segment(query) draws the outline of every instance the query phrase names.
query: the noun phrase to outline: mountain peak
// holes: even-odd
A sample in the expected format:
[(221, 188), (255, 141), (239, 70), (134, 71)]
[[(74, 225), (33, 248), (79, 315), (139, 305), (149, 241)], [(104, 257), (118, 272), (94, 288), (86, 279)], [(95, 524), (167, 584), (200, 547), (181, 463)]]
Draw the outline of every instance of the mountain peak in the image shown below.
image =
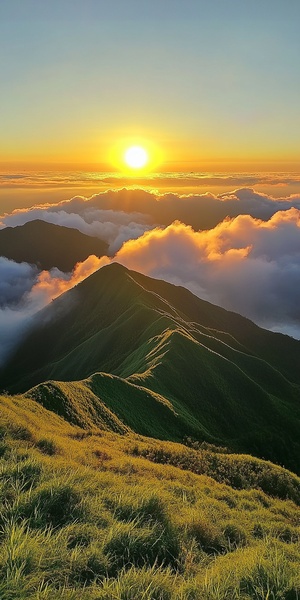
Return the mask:
[(108, 250), (108, 244), (99, 238), (92, 237), (80, 232), (76, 229), (50, 223), (40, 220), (34, 220), (15, 227), (6, 227), (0, 231), (0, 255), (16, 262), (26, 262), (37, 265), (42, 269), (49, 270), (54, 267), (66, 272), (72, 271), (76, 263), (84, 261), (88, 256), (93, 255), (100, 257), (107, 254)]
[[(105, 401), (109, 409), (128, 426), (138, 432), (159, 432), (158, 437), (173, 438), (180, 439), (185, 435), (249, 452), (276, 460), (283, 460), (295, 470), (299, 467), (296, 457), (299, 415), (299, 374), (295, 366), (300, 362), (300, 342), (261, 329), (247, 319), (201, 300), (185, 289), (129, 270), (119, 263), (113, 263), (98, 270), (71, 290), (62, 295), (44, 309), (3, 370), (1, 376), (3, 387), (20, 392), (47, 380), (70, 381), (83, 380), (89, 379), (93, 394)], [(134, 418), (139, 402), (148, 402), (151, 395), (150, 426), (144, 427), (140, 418)], [(93, 374), (102, 372), (114, 377), (101, 377), (93, 378)], [(296, 442), (289, 447), (287, 435)], [(83, 384), (79, 384), (78, 395), (82, 394)], [(267, 451), (265, 438), (269, 438)], [(167, 426), (171, 418), (173, 426)]]

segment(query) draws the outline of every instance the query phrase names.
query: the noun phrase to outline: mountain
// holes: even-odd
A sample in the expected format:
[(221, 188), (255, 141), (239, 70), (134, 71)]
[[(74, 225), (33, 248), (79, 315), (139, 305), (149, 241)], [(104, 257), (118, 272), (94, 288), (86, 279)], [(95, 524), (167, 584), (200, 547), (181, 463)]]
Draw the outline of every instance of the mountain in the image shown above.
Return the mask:
[(66, 227), (53, 224), (40, 220), (36, 220), (27, 223), (21, 226), (13, 227), (6, 227), (0, 231), (0, 255), (17, 262), (26, 262), (37, 265), (42, 269), (48, 270), (55, 267), (64, 272), (68, 272), (72, 271), (76, 263), (84, 261), (88, 256), (93, 255), (100, 257), (108, 253), (108, 245), (103, 240), (83, 234), (77, 230)]
[(258, 457), (272, 458), (299, 472), (299, 342), (261, 329), (246, 319), (193, 297), (188, 291), (114, 265), (103, 268), (42, 310), (1, 376), (1, 383), (24, 393), (0, 393), (0, 458), (2, 507), (0, 517), (0, 598), (4, 600), (114, 600), (118, 599), (173, 600), (267, 600), (296, 600), (300, 597), (299, 542), (300, 478), (288, 469)]
[(197, 298), (186, 289), (141, 275), (116, 263), (99, 270), (73, 289), (60, 297), (39, 313), (35, 323), (1, 373), (2, 387), (12, 391), (23, 392), (36, 385), (27, 395), (84, 428), (96, 423), (109, 413), (116, 427), (127, 427), (138, 433), (158, 438), (179, 441), (188, 436), (196, 440), (222, 445), (237, 452), (246, 452), (278, 462), (299, 473), (300, 376), (298, 367), (300, 359), (300, 342), (286, 336), (261, 329), (247, 319)]

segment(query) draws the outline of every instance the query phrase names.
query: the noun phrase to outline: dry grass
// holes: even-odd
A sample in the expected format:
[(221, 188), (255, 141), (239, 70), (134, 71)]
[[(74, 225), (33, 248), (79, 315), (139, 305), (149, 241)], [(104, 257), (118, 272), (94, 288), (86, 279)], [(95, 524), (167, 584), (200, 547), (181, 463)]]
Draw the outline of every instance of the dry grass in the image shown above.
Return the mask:
[[(291, 498), (284, 498), (279, 484), (295, 491), (300, 481), (287, 471), (251, 458), (222, 454), (208, 449), (200, 451), (167, 442), (163, 443), (131, 434), (121, 435), (97, 429), (84, 430), (69, 424), (53, 413), (49, 413), (38, 404), (20, 397), (1, 397), (0, 450), (1, 461), (0, 484), (1, 504), (0, 527), (0, 600), (218, 600), (296, 600), (300, 597), (299, 560), (299, 508)], [(252, 485), (235, 486), (226, 473), (224, 459), (238, 465), (244, 478), (247, 472), (252, 476)], [(203, 467), (199, 475), (195, 470), (196, 458)], [(257, 464), (265, 477), (259, 481)], [(274, 490), (270, 489), (270, 481), (275, 481)], [(154, 461), (159, 449), (160, 461)], [(266, 472), (271, 476), (266, 486)], [(272, 479), (275, 468), (276, 478)]]

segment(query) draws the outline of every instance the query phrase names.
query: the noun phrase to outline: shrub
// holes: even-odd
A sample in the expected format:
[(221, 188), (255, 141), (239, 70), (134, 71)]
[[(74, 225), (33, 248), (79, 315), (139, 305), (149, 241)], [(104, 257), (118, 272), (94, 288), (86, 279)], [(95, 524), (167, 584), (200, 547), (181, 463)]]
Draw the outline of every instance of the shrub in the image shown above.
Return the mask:
[(47, 455), (51, 455), (49, 456), (55, 455), (58, 451), (57, 447), (53, 440), (45, 438), (41, 438), (36, 444), (40, 451)]
[(175, 584), (174, 575), (170, 570), (153, 567), (149, 569), (144, 568), (140, 569), (133, 567), (126, 571), (123, 570), (116, 579), (104, 581), (97, 597), (98, 600), (114, 600), (118, 599), (127, 600), (170, 600), (174, 597), (172, 593)]
[(230, 550), (232, 546), (235, 548), (246, 545), (246, 535), (244, 530), (238, 525), (234, 523), (228, 523), (225, 528), (223, 532), (225, 538), (227, 542), (227, 547), (228, 545)]
[(50, 525), (54, 527), (60, 527), (82, 517), (83, 515), (83, 509), (81, 505), (81, 498), (77, 491), (69, 484), (64, 484), (58, 483), (53, 486), (49, 485), (37, 490), (31, 497), (29, 503), (25, 504), (24, 511), (24, 516), (29, 518), (32, 525), (40, 527), (44, 527)]
[(210, 554), (215, 554), (220, 552), (224, 549), (225, 543), (224, 539), (222, 535), (215, 526), (203, 520), (198, 520), (189, 525), (188, 530), (189, 534), (194, 537), (198, 545), (205, 553)]
[(120, 523), (116, 525), (111, 529), (105, 542), (103, 550), (110, 558), (112, 562), (112, 573), (116, 574), (120, 568), (133, 566), (137, 567), (152, 566), (169, 566), (176, 570), (180, 551), (180, 544), (176, 532), (171, 526), (165, 527), (159, 524), (149, 527), (137, 527), (137, 523), (131, 522), (129, 523)]
[(89, 586), (94, 582), (102, 580), (107, 576), (109, 565), (109, 558), (103, 554), (102, 550), (94, 546), (94, 547), (84, 551), (83, 549), (78, 550), (72, 558), (71, 568), (69, 576), (69, 583), (84, 586)]

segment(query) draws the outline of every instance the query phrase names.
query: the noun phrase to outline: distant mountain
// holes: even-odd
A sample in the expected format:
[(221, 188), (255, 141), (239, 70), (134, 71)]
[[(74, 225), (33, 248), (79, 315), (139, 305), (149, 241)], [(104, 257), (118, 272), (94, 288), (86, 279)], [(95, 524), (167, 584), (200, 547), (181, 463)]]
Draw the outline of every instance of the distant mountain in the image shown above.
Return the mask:
[(17, 262), (26, 262), (37, 265), (42, 269), (48, 270), (55, 267), (64, 272), (71, 272), (76, 263), (84, 261), (88, 256), (92, 254), (100, 257), (107, 254), (108, 247), (107, 243), (97, 238), (86, 235), (74, 229), (45, 222), (41, 220), (35, 220), (14, 228), (8, 227), (0, 230), (0, 256), (4, 256)]
[[(84, 426), (91, 420), (97, 422), (97, 415), (109, 410), (120, 423), (139, 433), (162, 439), (182, 440), (186, 436), (228, 446), (235, 451), (248, 452), (281, 463), (299, 473), (300, 377), (300, 342), (286, 336), (269, 332), (256, 326), (249, 320), (199, 299), (185, 289), (135, 273), (116, 263), (99, 270), (75, 288), (60, 297), (40, 313), (34, 327), (20, 345), (1, 374), (2, 387), (21, 392), (46, 380), (83, 381), (72, 383), (49, 382), (38, 386), (29, 393), (47, 408), (59, 413), (66, 410), (69, 417)], [(85, 424), (82, 414), (89, 420)]]

